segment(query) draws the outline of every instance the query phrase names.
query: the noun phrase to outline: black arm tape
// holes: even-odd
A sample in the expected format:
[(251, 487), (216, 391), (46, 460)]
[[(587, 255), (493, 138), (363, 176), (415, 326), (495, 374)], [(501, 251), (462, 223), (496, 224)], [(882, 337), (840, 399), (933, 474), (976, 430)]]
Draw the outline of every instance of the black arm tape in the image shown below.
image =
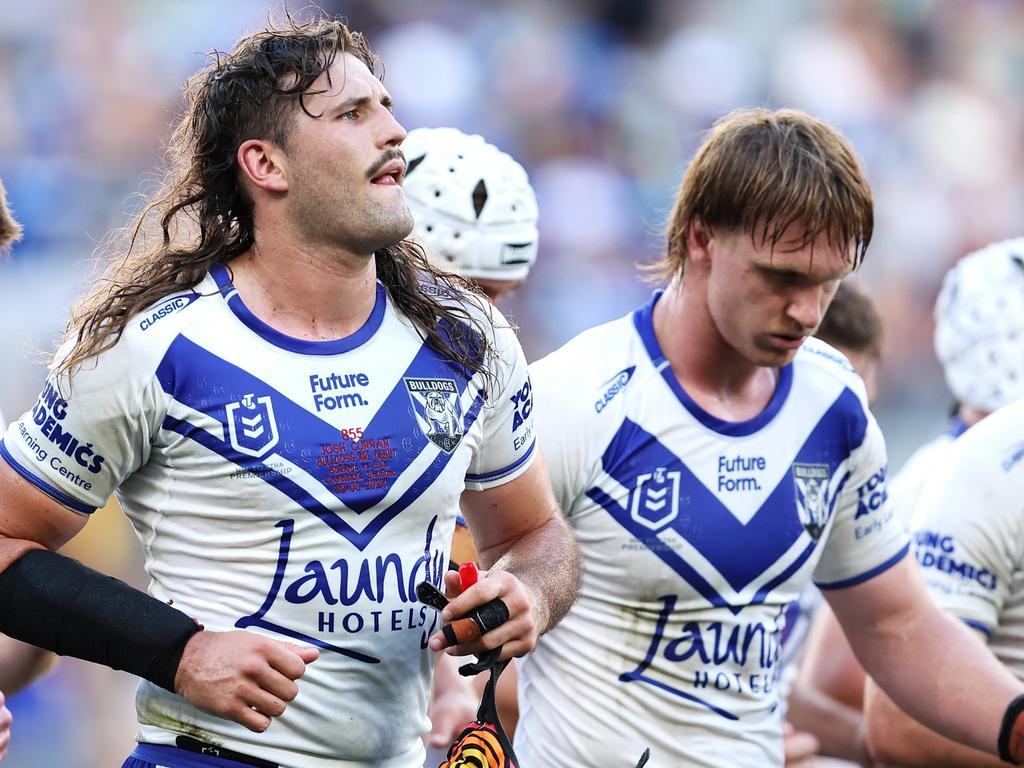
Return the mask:
[(1014, 699), (1009, 705), (1003, 717), (998, 740), (999, 757), (1004, 761), (1013, 764), (1021, 764), (1024, 759), (1024, 747), (1021, 742), (1024, 738), (1024, 723), (1018, 724), (1021, 715), (1024, 711), (1024, 693)]
[(93, 570), (70, 558), (45, 550), (35, 550), (27, 553), (0, 573), (0, 631), (14, 638), (54, 652), (102, 664), (111, 668), (130, 672), (173, 692), (176, 673), (186, 642), (202, 628), (187, 615), (121, 581)]

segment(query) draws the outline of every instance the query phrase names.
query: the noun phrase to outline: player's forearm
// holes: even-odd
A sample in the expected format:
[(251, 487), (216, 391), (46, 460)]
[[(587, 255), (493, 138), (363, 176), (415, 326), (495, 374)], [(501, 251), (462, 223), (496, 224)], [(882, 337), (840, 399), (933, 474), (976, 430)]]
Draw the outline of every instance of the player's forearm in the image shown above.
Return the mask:
[(787, 719), (797, 730), (811, 732), (820, 742), (819, 754), (844, 759), (860, 765), (870, 765), (865, 738), (863, 719), (860, 711), (852, 709), (808, 686), (798, 684), (791, 692), (788, 703)]
[(954, 740), (990, 754), (996, 754), (1001, 721), (1010, 702), (1024, 691), (1024, 686), (1001, 665), (976, 635), (959, 621), (943, 613), (929, 601), (915, 616), (892, 629), (857, 633), (851, 642), (866, 671), (903, 711), (930, 728), (948, 736)]
[(176, 673), (186, 642), (202, 628), (185, 614), (122, 582), (88, 568), (74, 560), (47, 550), (33, 549), (0, 571), (0, 631), (16, 639), (47, 650), (128, 671), (172, 691)]
[(547, 631), (562, 619), (576, 599), (580, 576), (580, 556), (575, 537), (561, 514), (556, 509), (545, 523), (522, 535), (504, 547), (492, 547), (479, 553), (482, 564), (487, 568), (509, 571), (523, 583), (534, 597), (541, 632)]
[(56, 657), (51, 652), (31, 646), (6, 636), (0, 635), (0, 690), (8, 695), (21, 689), (55, 665)]
[(869, 681), (866, 694), (865, 717), (868, 744), (872, 755), (888, 768), (996, 768), (1007, 765), (996, 757), (952, 741), (938, 734), (915, 721), (897, 707), (887, 695)]

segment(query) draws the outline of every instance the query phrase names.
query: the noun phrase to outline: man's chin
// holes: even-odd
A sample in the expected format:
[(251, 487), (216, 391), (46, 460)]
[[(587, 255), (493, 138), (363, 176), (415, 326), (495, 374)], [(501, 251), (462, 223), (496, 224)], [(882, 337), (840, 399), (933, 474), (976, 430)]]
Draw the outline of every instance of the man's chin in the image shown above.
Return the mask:
[(404, 211), (405, 216), (383, 213), (375, 220), (381, 226), (360, 244), (361, 251), (370, 254), (397, 245), (411, 234), (413, 230), (413, 219), (407, 208)]

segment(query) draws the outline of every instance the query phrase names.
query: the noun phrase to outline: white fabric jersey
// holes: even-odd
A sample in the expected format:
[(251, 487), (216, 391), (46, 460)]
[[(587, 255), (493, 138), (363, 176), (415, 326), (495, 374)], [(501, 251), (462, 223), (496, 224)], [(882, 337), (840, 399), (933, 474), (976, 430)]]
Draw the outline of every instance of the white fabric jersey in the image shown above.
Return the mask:
[[(461, 492), (505, 484), (528, 468), (534, 451), (530, 388), (524, 357), (512, 329), (496, 314), (495, 356), (468, 382), (465, 370), (432, 350), (396, 311), (380, 283), (372, 315), (361, 329), (341, 341), (309, 342), (287, 337), (262, 323), (246, 309), (223, 267), (215, 267), (194, 292), (166, 299), (131, 321), (117, 345), (74, 375), (67, 401), (50, 381), (32, 411), (10, 426), (0, 451), (18, 472), (70, 508), (88, 514), (115, 490), (144, 547), (151, 594), (174, 605), (212, 630), (247, 629), (322, 649), (299, 683), (299, 696), (263, 735), (211, 716), (155, 685), (141, 682), (137, 703), (143, 741), (168, 745), (181, 732), (286, 766), (406, 767), (422, 763), (421, 733), (430, 727), (425, 715), (433, 658), (426, 641), (438, 627), (439, 614), (416, 601), (414, 587), (423, 579), (441, 586)], [(488, 307), (471, 310), (489, 327)]]
[(914, 536), (915, 552), (933, 597), (941, 606), (987, 636), (994, 654), (1019, 678), (1024, 679), (1024, 401), (1019, 401), (986, 417), (953, 443), (943, 471), (935, 474), (925, 486), (914, 515), (919, 527)]
[(577, 533), (584, 560), (581, 596), (566, 618), (540, 640), (538, 649), (520, 663), (520, 719), (516, 733), (516, 752), (528, 768), (634, 765), (646, 745), (651, 747), (651, 766), (781, 766), (783, 761), (777, 686), (785, 609), (812, 577), (821, 588), (842, 588), (869, 579), (903, 558), (910, 545), (885, 503), (885, 449), (881, 433), (865, 405), (862, 383), (841, 355), (817, 340), (809, 340), (793, 362), (780, 370), (776, 392), (762, 413), (745, 422), (726, 422), (703, 411), (680, 386), (655, 339), (651, 317), (655, 301), (631, 315), (586, 332), (531, 368), (538, 410), (537, 424), (556, 494)]
[(908, 530), (916, 526), (913, 521), (914, 511), (917, 507), (919, 497), (926, 482), (946, 460), (949, 450), (958, 436), (968, 429), (959, 418), (954, 418), (950, 422), (946, 431), (918, 448), (906, 461), (898, 472), (894, 473), (888, 488), (889, 502), (897, 516)]

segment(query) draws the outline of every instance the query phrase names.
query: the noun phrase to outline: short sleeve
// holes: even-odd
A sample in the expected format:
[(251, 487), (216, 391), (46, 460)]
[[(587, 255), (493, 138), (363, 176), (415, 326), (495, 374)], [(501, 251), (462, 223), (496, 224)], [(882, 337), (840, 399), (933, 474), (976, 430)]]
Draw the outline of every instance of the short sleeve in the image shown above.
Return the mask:
[(485, 387), (493, 389), (481, 410), (482, 434), (481, 445), (471, 461), (466, 477), (466, 488), (479, 491), (505, 484), (522, 474), (532, 464), (536, 443), (533, 409), (534, 398), (529, 374), (523, 351), (514, 331), (500, 315), (495, 311), (494, 352), (489, 357)]
[(990, 635), (999, 624), (999, 617), (1010, 596), (1012, 580), (1021, 563), (1023, 505), (1024, 469), (1015, 466), (1008, 471), (984, 447), (978, 452), (956, 450), (942, 472), (924, 486), (915, 515), (918, 526), (914, 534), (915, 554), (922, 568), (929, 590), (939, 605), (971, 626)]
[(544, 455), (556, 499), (564, 512), (571, 519), (575, 503), (584, 496), (595, 468), (600, 466), (600, 456), (591, 454), (601, 450), (599, 437), (594, 432), (592, 421), (596, 416), (589, 390), (578, 386), (576, 377), (567, 368), (567, 361), (573, 359), (562, 349), (533, 364), (530, 368), (534, 386), (539, 444)]
[(146, 361), (133, 354), (133, 345), (126, 333), (113, 348), (83, 363), (70, 378), (52, 371), (32, 409), (10, 424), (0, 445), (0, 454), (18, 473), (61, 504), (77, 512), (88, 514), (104, 504), (115, 489), (148, 459), (151, 442), (166, 410), (164, 397)]
[(856, 585), (878, 575), (901, 560), (909, 551), (909, 538), (888, 500), (886, 485), (887, 460), (884, 438), (873, 416), (865, 410), (866, 424), (863, 440), (840, 468), (839, 477), (847, 476), (840, 491), (832, 524), (828, 532), (824, 550), (814, 573), (814, 581), (820, 589), (837, 589)]

